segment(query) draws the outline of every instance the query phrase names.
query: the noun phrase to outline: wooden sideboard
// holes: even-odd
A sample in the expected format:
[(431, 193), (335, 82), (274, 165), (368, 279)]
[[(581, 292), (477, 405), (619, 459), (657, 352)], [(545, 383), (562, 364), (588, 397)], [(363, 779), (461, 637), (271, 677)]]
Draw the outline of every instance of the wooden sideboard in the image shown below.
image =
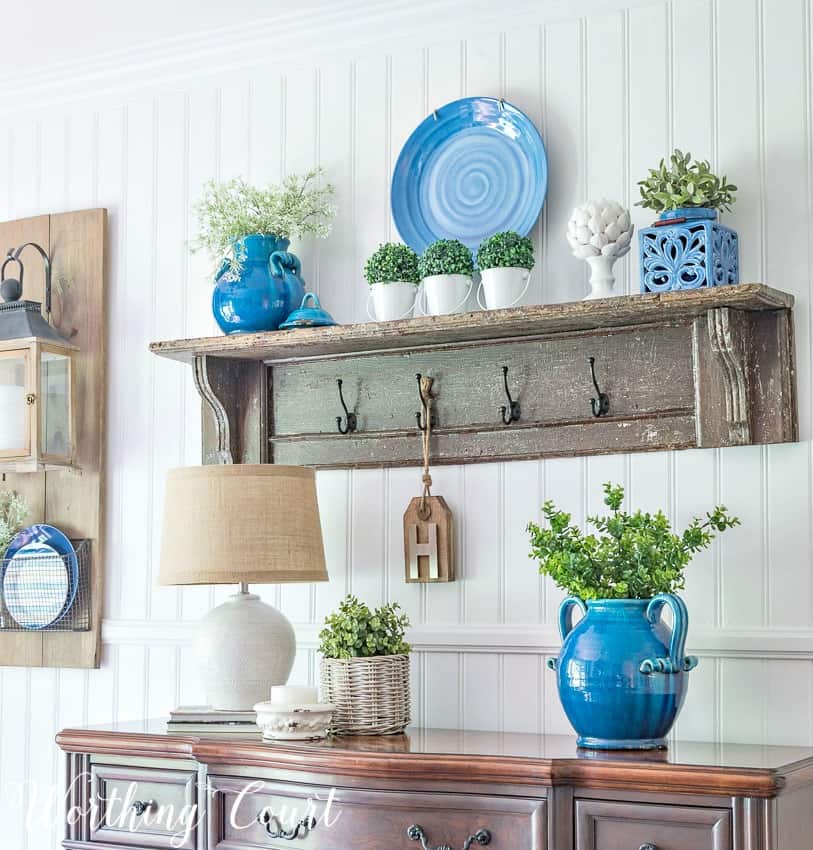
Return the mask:
[(254, 850), (258, 848), (317, 850), (468, 850), (488, 845), (493, 850), (810, 850), (813, 846), (813, 749), (791, 747), (765, 747), (715, 743), (675, 743), (670, 750), (646, 753), (602, 753), (577, 750), (573, 737), (410, 729), (406, 735), (375, 738), (341, 738), (325, 742), (297, 744), (263, 742), (257, 737), (201, 737), (167, 734), (161, 720), (126, 725), (63, 730), (56, 740), (67, 756), (66, 850), (154, 850)]

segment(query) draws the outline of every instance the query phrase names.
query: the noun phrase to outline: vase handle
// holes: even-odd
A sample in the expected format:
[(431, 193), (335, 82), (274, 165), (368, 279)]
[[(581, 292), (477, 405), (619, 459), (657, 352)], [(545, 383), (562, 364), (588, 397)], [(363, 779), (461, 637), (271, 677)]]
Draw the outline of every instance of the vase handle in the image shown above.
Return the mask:
[(574, 626), (573, 619), (573, 612), (576, 607), (581, 611), (582, 615), (586, 614), (587, 610), (585, 602), (581, 598), (574, 596), (570, 596), (563, 600), (559, 607), (558, 618), (560, 635), (563, 642)]
[(659, 620), (664, 606), (668, 606), (672, 610), (674, 621), (668, 658), (644, 659), (639, 668), (641, 673), (648, 675), (654, 673), (671, 673), (688, 672), (697, 666), (698, 660), (695, 656), (685, 656), (685, 646), (688, 630), (688, 610), (682, 599), (677, 595), (664, 593), (656, 596), (652, 599), (647, 607), (646, 614), (648, 621), (654, 625)]
[(269, 263), (271, 267), (272, 273), (275, 277), (283, 277), (286, 271), (290, 271), (298, 278), (301, 274), (301, 264), (299, 259), (295, 254), (285, 251), (274, 251), (269, 258)]
[(230, 261), (224, 257), (217, 271), (214, 276), (213, 281), (217, 282), (222, 276), (230, 267)]

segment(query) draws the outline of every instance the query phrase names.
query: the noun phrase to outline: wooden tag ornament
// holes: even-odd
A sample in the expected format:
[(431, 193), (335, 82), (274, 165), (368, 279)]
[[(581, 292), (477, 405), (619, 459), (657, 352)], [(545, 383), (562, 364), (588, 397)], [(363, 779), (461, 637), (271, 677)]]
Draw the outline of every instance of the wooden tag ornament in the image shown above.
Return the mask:
[(404, 515), (404, 529), (405, 577), (407, 582), (446, 582), (454, 580), (454, 530), (452, 513), (442, 496), (431, 496), (432, 480), (429, 469), (429, 461), (432, 420), (431, 406), (432, 402), (431, 390), (433, 379), (417, 375), (423, 411), (423, 420), (418, 414), (418, 425), (422, 432), (423, 456), (423, 495), (412, 499)]
[(442, 496), (413, 497), (404, 515), (404, 547), (407, 582), (446, 582), (454, 580), (454, 530), (452, 513)]

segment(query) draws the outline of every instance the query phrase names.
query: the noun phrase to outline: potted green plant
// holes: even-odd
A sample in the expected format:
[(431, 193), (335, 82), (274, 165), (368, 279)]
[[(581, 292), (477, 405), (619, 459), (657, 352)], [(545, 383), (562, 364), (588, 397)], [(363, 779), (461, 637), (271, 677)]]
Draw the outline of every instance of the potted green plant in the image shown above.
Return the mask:
[[(364, 272), (369, 285), (368, 314), (381, 322), (406, 318), (412, 314), (417, 296), (417, 289), (420, 279), (418, 268), (418, 258), (415, 252), (406, 245), (398, 243), (384, 243), (366, 261)], [(369, 312), (369, 299), (373, 300), (374, 316)]]
[(276, 329), (302, 301), (304, 289), (299, 258), (288, 250), (290, 239), (306, 236), (327, 237), (336, 211), (332, 203), (333, 186), (320, 183), (321, 169), (317, 168), (300, 175), (289, 175), (281, 184), (256, 187), (239, 178), (223, 182), (211, 181), (205, 184), (202, 196), (193, 208), (198, 218), (199, 232), (193, 247), (205, 249), (219, 266), (216, 273), (212, 304), (215, 319), (225, 334)]
[(322, 701), (335, 705), (333, 727), (335, 732), (350, 734), (396, 734), (402, 732), (410, 720), (409, 663), (410, 646), (404, 639), (409, 620), (397, 603), (385, 604), (374, 610), (349, 594), (340, 604), (337, 611), (326, 617), (325, 626), (319, 634), (321, 655), (320, 680)]
[(506, 231), (492, 235), (480, 243), (477, 253), (477, 264), (481, 277), (480, 287), (485, 297), (485, 304), (481, 301), (479, 288), (477, 295), (478, 304), (484, 309), (497, 309), (515, 306), (521, 300), (528, 288), (531, 270), (534, 265), (533, 245), (530, 239), (512, 231)]
[(712, 172), (708, 161), (692, 159), (691, 154), (675, 149), (667, 162), (663, 158), (657, 168), (649, 170), (649, 175), (638, 183), (641, 197), (636, 204), (660, 214), (658, 220), (650, 227), (639, 231), (641, 292), (655, 292), (734, 284), (739, 283), (738, 250), (737, 232), (718, 223), (719, 212), (730, 210), (738, 187)]
[[(676, 592), (684, 587), (685, 571), (693, 556), (710, 545), (715, 535), (740, 523), (720, 505), (701, 518), (694, 518), (681, 534), (675, 533), (664, 513), (623, 512), (624, 487), (604, 484), (604, 499), (609, 515), (587, 517), (597, 533), (585, 533), (571, 522), (571, 517), (548, 500), (542, 509), (548, 527), (530, 523), (531, 557), (538, 560), (540, 573), (551, 577), (557, 586), (571, 594), (560, 605), (559, 624), (563, 644), (558, 658), (548, 663), (557, 673), (560, 698), (568, 718), (578, 733), (579, 746), (603, 749), (645, 749), (662, 747), (685, 698), (689, 672), (698, 663), (696, 658), (684, 655), (689, 613)], [(674, 623), (670, 630), (660, 617), (663, 607), (671, 608)], [(574, 627), (573, 611), (578, 608), (584, 616)]]
[(442, 239), (431, 244), (420, 257), (418, 267), (423, 298), (423, 312), (428, 315), (444, 315), (458, 312), (467, 301), (473, 285), (474, 264), (471, 252), (464, 244), (457, 240)]

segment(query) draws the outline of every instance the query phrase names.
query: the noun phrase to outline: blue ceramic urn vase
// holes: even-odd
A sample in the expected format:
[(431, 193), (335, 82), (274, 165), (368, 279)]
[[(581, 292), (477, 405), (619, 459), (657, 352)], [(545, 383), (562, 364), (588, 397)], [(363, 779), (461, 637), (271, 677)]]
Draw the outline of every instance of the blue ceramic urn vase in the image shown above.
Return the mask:
[(300, 262), (295, 255), (287, 251), (289, 240), (271, 235), (249, 235), (234, 245), (235, 255), (241, 258), (242, 267), (238, 276), (231, 273), (228, 262), (222, 264), (216, 276), (212, 302), (213, 313), (219, 327), (226, 334), (261, 331), (276, 330), (294, 309), (300, 306), (304, 293)]
[[(584, 601), (576, 597), (565, 598), (559, 610), (559, 625), (563, 643), (559, 657), (547, 663), (557, 674), (559, 694), (565, 712), (578, 735), (578, 746), (596, 749), (654, 749), (664, 747), (666, 738), (684, 702), (688, 684), (688, 672), (697, 665), (697, 658), (684, 655), (688, 623), (687, 607), (677, 595), (661, 594), (651, 599), (608, 599)], [(671, 630), (661, 618), (664, 606), (671, 608), (674, 624)], [(576, 608), (585, 614), (574, 627), (572, 616)]]
[(739, 283), (738, 237), (736, 231), (717, 222), (717, 210), (709, 208), (679, 208), (662, 212), (657, 222), (650, 227), (639, 230), (641, 293), (706, 288)]

